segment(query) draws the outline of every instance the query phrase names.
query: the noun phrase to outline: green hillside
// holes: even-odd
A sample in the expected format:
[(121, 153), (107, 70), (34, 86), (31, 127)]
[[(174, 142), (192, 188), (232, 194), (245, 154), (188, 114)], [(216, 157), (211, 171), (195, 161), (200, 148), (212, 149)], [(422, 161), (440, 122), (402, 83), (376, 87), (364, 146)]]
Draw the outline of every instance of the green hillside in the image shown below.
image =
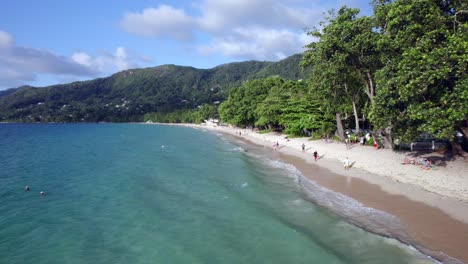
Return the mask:
[(152, 112), (170, 112), (182, 109), (192, 109), (205, 103), (212, 104), (227, 98), (229, 90), (247, 80), (277, 75), (285, 79), (299, 79), (303, 78), (299, 63), (302, 55), (295, 55), (278, 62), (269, 62), (249, 61), (225, 64), (209, 69), (198, 69), (190, 67), (171, 65), (164, 65), (150, 68), (126, 70), (107, 77), (86, 81), (55, 85), (41, 88), (27, 86), (0, 92), (0, 121), (33, 122), (97, 122), (101, 121), (116, 122), (141, 121), (145, 113)]

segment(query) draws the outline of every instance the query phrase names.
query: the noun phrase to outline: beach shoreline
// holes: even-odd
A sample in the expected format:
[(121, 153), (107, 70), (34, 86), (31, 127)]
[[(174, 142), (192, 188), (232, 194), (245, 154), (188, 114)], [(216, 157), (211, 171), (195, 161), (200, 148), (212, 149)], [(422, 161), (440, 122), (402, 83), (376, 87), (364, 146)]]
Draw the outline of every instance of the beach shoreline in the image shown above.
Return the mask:
[[(468, 231), (468, 202), (465, 184), (468, 180), (463, 175), (466, 170), (464, 161), (453, 161), (435, 171), (422, 170), (413, 165), (401, 165), (404, 155), (390, 150), (375, 150), (371, 147), (361, 146), (355, 146), (347, 151), (345, 144), (335, 143), (326, 143), (322, 141), (310, 141), (306, 138), (285, 139), (285, 135), (274, 133), (260, 134), (250, 130), (223, 126), (212, 127), (201, 125), (182, 124), (182, 126), (205, 129), (222, 133), (270, 149), (283, 161), (296, 167), (305, 177), (330, 190), (350, 197), (367, 207), (382, 211), (395, 216), (401, 220), (403, 231), (395, 236), (361, 225), (359, 220), (352, 222), (364, 229), (387, 237), (391, 237), (411, 246), (443, 263), (468, 263), (468, 254), (465, 249), (466, 235)], [(455, 184), (450, 182), (438, 188), (434, 179), (430, 188), (425, 188), (421, 185), (425, 180), (414, 181), (420, 177), (433, 173), (432, 177), (443, 177), (446, 172), (451, 178), (453, 170), (458, 181), (455, 191), (448, 189)], [(364, 158), (370, 163), (375, 162), (381, 162), (381, 168), (377, 171), (374, 166), (359, 166)], [(352, 168), (348, 171), (344, 171), (342, 160), (347, 157), (351, 160)], [(416, 168), (417, 174), (405, 181), (400, 179), (414, 172)], [(312, 154), (316, 149), (319, 154), (319, 161), (314, 161)], [(273, 145), (276, 141), (280, 144), (277, 151), (273, 150)], [(306, 144), (306, 151), (301, 151), (301, 144)], [(388, 170), (389, 174), (383, 174), (382, 171)], [(357, 154), (360, 158), (354, 159)]]

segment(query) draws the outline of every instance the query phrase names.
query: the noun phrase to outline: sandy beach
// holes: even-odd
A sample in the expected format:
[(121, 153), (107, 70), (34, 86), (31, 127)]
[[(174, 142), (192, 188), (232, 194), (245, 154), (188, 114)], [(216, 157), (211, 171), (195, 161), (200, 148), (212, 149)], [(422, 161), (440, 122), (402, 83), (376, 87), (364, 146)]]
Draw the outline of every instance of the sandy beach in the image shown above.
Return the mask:
[[(369, 215), (362, 215), (362, 221), (353, 218), (351, 222), (367, 230), (386, 236), (394, 237), (404, 243), (410, 245), (444, 263), (468, 263), (467, 243), (468, 239), (468, 163), (461, 158), (448, 161), (443, 160), (441, 154), (431, 153), (424, 155), (436, 161), (434, 170), (423, 170), (419, 166), (401, 164), (408, 152), (399, 153), (386, 149), (376, 150), (372, 147), (357, 144), (347, 149), (344, 144), (319, 140), (310, 141), (306, 138), (297, 138), (287, 139), (285, 135), (274, 133), (260, 134), (250, 130), (223, 126), (211, 127), (195, 125), (197, 127), (217, 131), (269, 148), (280, 159), (295, 166), (307, 178), (324, 187), (352, 198), (367, 207), (386, 212), (397, 217), (401, 223), (402, 232), (387, 234), (384, 226), (379, 226), (379, 223), (372, 223), (373, 227), (369, 228)], [(343, 160), (348, 157), (352, 166), (349, 170), (344, 171)], [(320, 157), (318, 161), (314, 161), (313, 154), (316, 150)], [(273, 146), (276, 141), (280, 147), (274, 151)], [(300, 150), (304, 143), (306, 151)], [(367, 221), (368, 225), (362, 223)]]

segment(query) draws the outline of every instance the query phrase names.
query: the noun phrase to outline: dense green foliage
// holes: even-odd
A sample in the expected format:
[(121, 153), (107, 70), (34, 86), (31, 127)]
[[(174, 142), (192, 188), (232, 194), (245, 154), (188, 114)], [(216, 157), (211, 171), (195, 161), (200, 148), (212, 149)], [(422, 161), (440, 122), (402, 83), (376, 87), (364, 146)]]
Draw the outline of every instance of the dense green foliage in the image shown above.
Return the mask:
[(423, 0), (419, 1), (403, 0), (392, 1), (384, 0), (375, 0), (374, 5), (374, 17), (358, 17), (359, 10), (345, 7), (341, 8), (335, 15), (333, 11), (320, 28), (308, 32), (319, 40), (308, 45), (302, 63), (304, 65), (314, 65), (311, 75), (311, 88), (326, 95), (323, 101), (336, 116), (339, 137), (344, 138), (340, 123), (353, 113), (355, 120), (353, 127), (358, 131), (360, 122), (367, 124), (376, 131), (385, 131), (386, 142), (390, 145), (395, 137), (406, 142), (417, 139), (421, 133), (429, 133), (437, 139), (454, 139), (456, 131), (466, 132), (466, 125), (468, 113), (468, 83), (467, 79), (468, 65), (468, 45), (467, 4), (461, 1), (451, 1)]
[(210, 118), (218, 118), (218, 111), (216, 106), (212, 105), (205, 104), (197, 109), (193, 109), (177, 110), (172, 112), (162, 113), (155, 112), (151, 113), (144, 114), (144, 121), (146, 122), (171, 123), (201, 123)]
[(243, 127), (259, 127), (267, 129), (271, 129), (280, 130), (293, 135), (309, 135), (310, 133), (317, 132), (329, 133), (332, 129), (331, 117), (325, 113), (319, 100), (319, 95), (310, 92), (306, 81), (286, 81), (278, 77), (272, 77), (264, 79), (259, 79), (248, 82), (241, 86), (232, 90), (227, 100), (220, 105), (219, 111), (221, 119), (226, 122)]
[(378, 87), (375, 104), (372, 105), (371, 120), (379, 127), (390, 127), (395, 136), (405, 140), (413, 139), (423, 132), (428, 132), (437, 138), (453, 139), (456, 130), (461, 128), (466, 122), (468, 114), (468, 82), (467, 78), (468, 66), (468, 26), (467, 22), (468, 14), (468, 1), (411, 1), (407, 0), (391, 2), (381, 1), (375, 4), (375, 17), (381, 32), (379, 47), (385, 65), (377, 72), (376, 81)]
[[(265, 62), (251, 61), (226, 64), (210, 69), (200, 69), (171, 65), (165, 65), (152, 68), (127, 70), (118, 73), (106, 78), (60, 85), (56, 85), (43, 88), (25, 87), (0, 92), (0, 121), (39, 122), (97, 122), (102, 121), (117, 122), (142, 121), (145, 114), (153, 112), (166, 113), (187, 109), (194, 109), (204, 104), (212, 104), (225, 99), (231, 88), (239, 85), (244, 81), (257, 78), (257, 74), (264, 76), (281, 76), (287, 79), (293, 77), (302, 78), (302, 72), (299, 67), (300, 55), (296, 55), (282, 61), (276, 62)], [(275, 66), (277, 64), (288, 65), (287, 69)]]

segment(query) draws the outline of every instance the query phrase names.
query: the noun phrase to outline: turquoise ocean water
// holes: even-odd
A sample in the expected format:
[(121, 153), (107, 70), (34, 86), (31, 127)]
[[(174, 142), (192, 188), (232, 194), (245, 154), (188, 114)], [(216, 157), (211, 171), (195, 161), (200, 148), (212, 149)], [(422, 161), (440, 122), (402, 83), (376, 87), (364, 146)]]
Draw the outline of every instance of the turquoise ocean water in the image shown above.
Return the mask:
[[(348, 223), (333, 213), (315, 203), (299, 186), (296, 171), (288, 165), (261, 155), (261, 151), (221, 135), (192, 128), (136, 124), (0, 124), (0, 263), (230, 263), (428, 263), (428, 259), (417, 252), (392, 240), (368, 233)], [(29, 185), (32, 191), (24, 192), (24, 185)], [(38, 196), (42, 190), (47, 192), (47, 196)]]

